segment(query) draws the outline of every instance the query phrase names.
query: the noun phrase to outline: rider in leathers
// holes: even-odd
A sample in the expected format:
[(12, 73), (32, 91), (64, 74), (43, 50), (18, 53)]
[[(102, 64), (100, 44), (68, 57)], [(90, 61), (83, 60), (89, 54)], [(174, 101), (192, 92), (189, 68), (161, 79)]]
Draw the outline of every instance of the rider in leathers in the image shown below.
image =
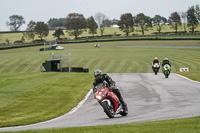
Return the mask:
[(167, 59), (169, 58), (165, 58), (162, 63), (162, 68), (165, 64), (169, 64), (171, 68), (171, 64), (169, 60)]
[(152, 65), (156, 63), (160, 64), (158, 59), (159, 58), (155, 57), (152, 63)]
[(97, 92), (96, 91), (96, 88), (95, 88), (97, 84), (102, 83), (104, 81), (106, 81), (107, 82), (109, 86), (109, 90), (115, 93), (118, 97), (122, 105), (122, 107), (126, 107), (126, 104), (123, 99), (120, 92), (119, 88), (116, 86), (115, 85), (115, 80), (114, 82), (110, 76), (106, 74), (102, 74), (102, 71), (98, 69), (96, 70), (95, 70), (94, 74), (95, 78), (93, 84), (93, 93)]
[[(152, 68), (153, 70), (153, 66), (156, 62), (157, 63), (160, 65), (159, 61), (157, 57), (155, 57), (152, 63)], [(160, 66), (159, 67), (160, 69)]]

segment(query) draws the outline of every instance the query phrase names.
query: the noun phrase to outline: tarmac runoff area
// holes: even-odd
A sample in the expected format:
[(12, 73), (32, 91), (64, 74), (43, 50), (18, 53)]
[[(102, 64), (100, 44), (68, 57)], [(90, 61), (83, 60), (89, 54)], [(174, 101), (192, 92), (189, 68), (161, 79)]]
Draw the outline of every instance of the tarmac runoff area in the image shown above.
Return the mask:
[(99, 125), (114, 124), (118, 124), (136, 122), (154, 121), (161, 120), (173, 119), (200, 116), (200, 83), (174, 73), (170, 74), (169, 78), (165, 78), (163, 74), (159, 72), (157, 76), (153, 73), (112, 73), (108, 74), (117, 82), (117, 86), (121, 87), (121, 92), (128, 106), (129, 110), (129, 114), (124, 117), (117, 115), (111, 119), (107, 117), (102, 108), (97, 102), (94, 98), (91, 90), (87, 95), (85, 99), (79, 103), (79, 105), (70, 112), (64, 115), (54, 119), (47, 121), (39, 123), (29, 125), (25, 126), (9, 127), (0, 128), (0, 131), (12, 131), (34, 129), (54, 128), (67, 127), (93, 126)]

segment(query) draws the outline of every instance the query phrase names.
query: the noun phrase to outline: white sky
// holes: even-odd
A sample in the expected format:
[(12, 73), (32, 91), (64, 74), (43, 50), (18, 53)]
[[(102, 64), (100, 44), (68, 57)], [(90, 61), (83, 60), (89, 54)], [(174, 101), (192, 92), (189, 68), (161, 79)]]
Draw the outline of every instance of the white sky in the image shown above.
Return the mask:
[(171, 13), (176, 12), (174, 11), (180, 12), (187, 11), (190, 6), (196, 5), (200, 5), (200, 0), (1, 0), (0, 15), (0, 31), (9, 31), (10, 29), (6, 26), (6, 22), (9, 21), (9, 16), (15, 15), (22, 15), (26, 22), (19, 30), (25, 30), (30, 20), (36, 21), (42, 21), (46, 23), (51, 18), (62, 18), (66, 17), (70, 13), (78, 13), (83, 14), (85, 18), (92, 16), (99, 12), (103, 13), (110, 19), (120, 19), (120, 16), (125, 13), (132, 13), (133, 17), (139, 13), (143, 13), (148, 16), (153, 17), (156, 15), (166, 16), (167, 20)]

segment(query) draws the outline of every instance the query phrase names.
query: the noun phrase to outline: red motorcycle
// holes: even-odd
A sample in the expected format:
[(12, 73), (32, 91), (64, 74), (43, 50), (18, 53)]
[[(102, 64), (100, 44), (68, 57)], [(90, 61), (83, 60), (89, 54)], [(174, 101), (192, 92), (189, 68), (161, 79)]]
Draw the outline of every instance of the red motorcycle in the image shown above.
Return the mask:
[(94, 98), (97, 99), (97, 100), (102, 107), (103, 107), (104, 111), (109, 118), (113, 118), (116, 114), (121, 114), (119, 115), (126, 116), (128, 114), (128, 110), (127, 106), (124, 108), (122, 108), (122, 106), (117, 95), (113, 92), (111, 92), (108, 88), (108, 84), (105, 82), (101, 83), (99, 83), (96, 87), (96, 91), (94, 95)]

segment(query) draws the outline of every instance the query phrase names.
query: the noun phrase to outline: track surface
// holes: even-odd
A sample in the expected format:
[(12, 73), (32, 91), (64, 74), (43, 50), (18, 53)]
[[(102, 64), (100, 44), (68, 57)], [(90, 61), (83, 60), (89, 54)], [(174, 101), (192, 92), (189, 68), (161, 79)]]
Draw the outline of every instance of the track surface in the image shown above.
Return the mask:
[(0, 131), (11, 131), (33, 129), (53, 128), (64, 127), (70, 127), (89, 126), (111, 124), (115, 124), (135, 122), (148, 121), (160, 120), (200, 116), (200, 82), (193, 81), (179, 75), (172, 73), (167, 80), (162, 73), (158, 73), (158, 75), (154, 75), (153, 73), (142, 73), (132, 74), (128, 73), (120, 74), (114, 74), (110, 74), (110, 75), (122, 89), (121, 90), (123, 96), (128, 105), (129, 110), (129, 114), (123, 118), (119, 115), (111, 119), (107, 117), (102, 108), (93, 97), (93, 94), (91, 93), (88, 98), (81, 107), (76, 110), (75, 112), (68, 114), (62, 116), (48, 121), (30, 125), (26, 126), (0, 128)]

